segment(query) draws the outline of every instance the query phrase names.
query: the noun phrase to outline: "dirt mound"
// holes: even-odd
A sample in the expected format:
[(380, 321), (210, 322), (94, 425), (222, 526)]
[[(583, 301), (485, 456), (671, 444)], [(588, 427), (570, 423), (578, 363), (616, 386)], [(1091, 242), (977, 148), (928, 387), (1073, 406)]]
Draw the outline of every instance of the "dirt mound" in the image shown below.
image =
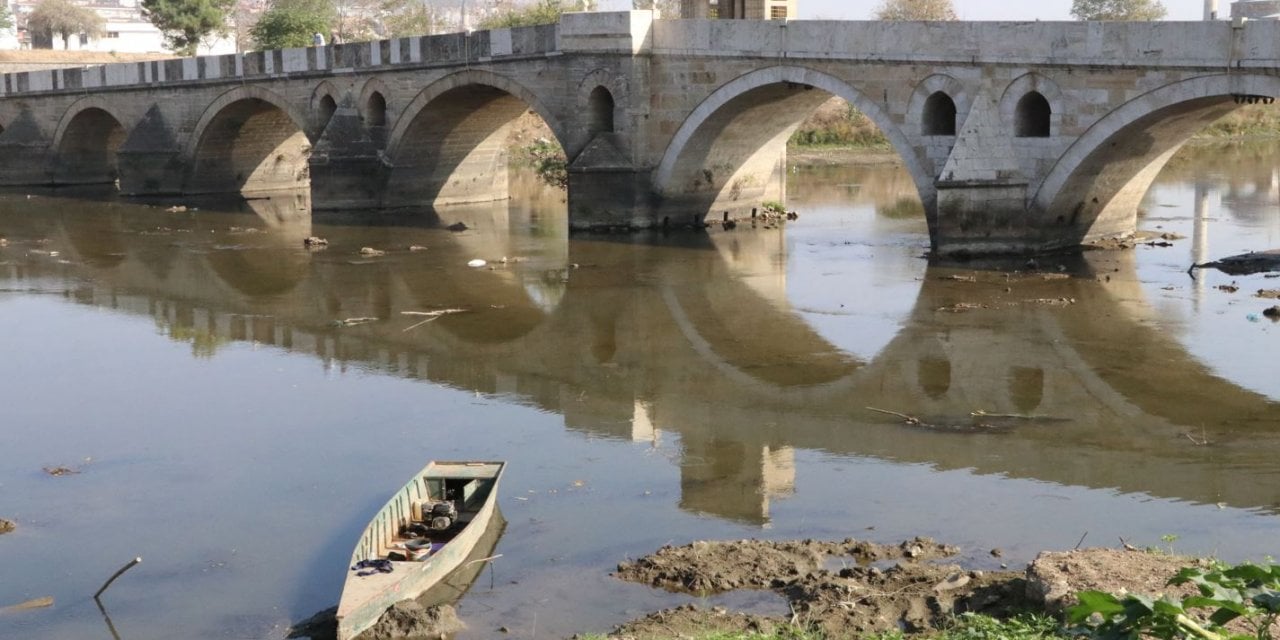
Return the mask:
[(1165, 585), (1181, 568), (1189, 566), (1208, 566), (1208, 561), (1183, 556), (1153, 553), (1147, 551), (1103, 548), (1092, 548), (1063, 552), (1041, 552), (1027, 568), (1027, 599), (1033, 604), (1053, 613), (1058, 613), (1075, 604), (1075, 593), (1084, 590), (1099, 590), (1114, 593), (1137, 593), (1155, 596), (1166, 594), (1181, 598), (1196, 592), (1190, 584), (1177, 587)]
[(923, 537), (892, 546), (853, 540), (776, 542), (772, 541), (697, 542), (679, 547), (664, 547), (653, 555), (618, 566), (617, 577), (675, 591), (708, 594), (740, 589), (770, 589), (786, 598), (793, 614), (789, 620), (686, 607), (660, 612), (618, 628), (615, 637), (679, 637), (685, 627), (726, 631), (765, 631), (785, 624), (820, 629), (832, 638), (892, 630), (925, 631), (940, 628), (952, 614), (973, 611), (1001, 615), (1021, 606), (1026, 588), (1021, 575), (1011, 572), (985, 574), (931, 561), (956, 554), (957, 549)]
[(839, 541), (778, 541), (748, 540), (709, 542), (699, 541), (683, 546), (664, 546), (655, 553), (632, 563), (619, 563), (616, 575), (622, 579), (675, 591), (704, 595), (740, 589), (763, 589), (783, 587), (818, 569), (829, 557), (848, 557), (853, 563), (864, 564), (895, 558), (928, 559), (945, 557), (958, 552), (955, 548), (940, 544), (928, 538), (916, 538), (894, 547), (850, 539)]
[(375, 625), (360, 635), (358, 640), (429, 639), (443, 639), (465, 627), (451, 605), (443, 605), (424, 607), (415, 601), (410, 600), (397, 603), (385, 612)]

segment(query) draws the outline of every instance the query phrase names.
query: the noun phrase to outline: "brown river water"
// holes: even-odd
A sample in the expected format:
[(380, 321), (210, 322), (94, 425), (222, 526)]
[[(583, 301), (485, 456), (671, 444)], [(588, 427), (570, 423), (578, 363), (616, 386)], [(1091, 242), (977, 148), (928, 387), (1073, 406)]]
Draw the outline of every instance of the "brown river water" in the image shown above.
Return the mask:
[[(517, 199), (497, 206), (430, 214), (306, 216), (297, 198), (172, 213), (159, 206), (42, 194), (0, 196), (0, 407), (0, 515), (18, 527), (0, 538), (0, 607), (52, 595), (54, 607), (0, 614), (0, 638), (283, 638), (292, 624), (337, 603), (352, 545), (373, 511), (428, 459), (507, 459), (499, 502), (508, 522), (494, 561), (459, 602), (467, 637), (559, 638), (600, 631), (658, 608), (699, 600), (620, 581), (609, 574), (618, 562), (696, 539), (859, 537), (889, 543), (924, 534), (962, 547), (964, 561), (979, 568), (1021, 567), (1040, 550), (1129, 542), (1243, 561), (1280, 553), (1280, 326), (1261, 314), (1278, 301), (1254, 297), (1259, 289), (1280, 289), (1280, 279), (1186, 271), (1192, 263), (1280, 245), (1280, 144), (1186, 150), (1161, 176), (1146, 202), (1141, 228), (1186, 236), (1169, 246), (1040, 258), (1037, 263), (929, 265), (925, 222), (907, 175), (892, 166), (795, 168), (789, 202), (802, 216), (781, 229), (749, 228), (658, 236), (569, 236), (562, 194), (515, 174)], [(135, 555), (145, 559), (104, 594), (111, 630), (90, 597), (110, 574)], [(776, 601), (741, 596), (717, 601), (769, 610)], [(309, 234), (330, 241), (322, 251), (302, 247)], [(438, 318), (404, 313), (462, 309)], [(919, 417), (914, 425), (885, 411)]]

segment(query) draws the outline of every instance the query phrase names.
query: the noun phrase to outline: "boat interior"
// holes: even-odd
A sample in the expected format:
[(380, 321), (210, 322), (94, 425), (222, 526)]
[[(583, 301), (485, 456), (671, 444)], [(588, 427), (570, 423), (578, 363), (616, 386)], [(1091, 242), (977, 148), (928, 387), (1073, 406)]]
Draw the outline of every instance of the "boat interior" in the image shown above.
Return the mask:
[(475, 518), (492, 488), (495, 478), (473, 477), (445, 477), (424, 475), (417, 477), (401, 489), (374, 519), (357, 547), (353, 561), (384, 559), (395, 561), (424, 561), (450, 541)]

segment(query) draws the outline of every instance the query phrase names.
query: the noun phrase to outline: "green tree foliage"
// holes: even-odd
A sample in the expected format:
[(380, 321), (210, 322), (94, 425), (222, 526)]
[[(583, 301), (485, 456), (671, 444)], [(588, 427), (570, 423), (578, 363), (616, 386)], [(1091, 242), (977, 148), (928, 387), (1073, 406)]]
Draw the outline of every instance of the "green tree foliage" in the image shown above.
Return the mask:
[(507, 28), (557, 23), (564, 12), (579, 11), (582, 7), (581, 3), (562, 0), (537, 0), (536, 3), (521, 7), (510, 7), (484, 19), (476, 26), (481, 29)]
[(1105, 20), (1118, 21), (1158, 20), (1164, 18), (1167, 12), (1164, 6), (1160, 0), (1073, 0), (1071, 15), (1080, 20), (1091, 20), (1100, 21)]
[(7, 5), (3, 6), (0, 6), (0, 30), (6, 30), (11, 29), (14, 25), (13, 14)]
[(875, 18), (879, 20), (902, 21), (927, 20), (956, 20), (957, 16), (951, 0), (884, 0), (875, 13)]
[(82, 34), (92, 37), (99, 36), (106, 21), (92, 9), (73, 4), (67, 0), (41, 0), (35, 7), (28, 18), (28, 29), (43, 36), (51, 41), (54, 35), (60, 36), (66, 49), (71, 35)]
[(168, 47), (176, 53), (183, 55), (195, 55), (200, 42), (211, 33), (225, 29), (227, 16), (235, 5), (235, 0), (141, 0), (141, 6), (144, 16), (158, 29), (163, 33)]
[(274, 49), (312, 46), (314, 34), (319, 33), (327, 38), (338, 21), (338, 13), (333, 0), (275, 0), (254, 26), (249, 31), (257, 49)]

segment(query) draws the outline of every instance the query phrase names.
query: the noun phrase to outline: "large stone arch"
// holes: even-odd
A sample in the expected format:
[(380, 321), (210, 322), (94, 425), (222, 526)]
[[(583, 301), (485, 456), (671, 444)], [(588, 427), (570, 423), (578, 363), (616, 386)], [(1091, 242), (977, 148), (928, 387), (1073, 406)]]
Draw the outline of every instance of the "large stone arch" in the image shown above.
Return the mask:
[(68, 107), (57, 124), (50, 147), (47, 172), (54, 184), (110, 184), (118, 178), (117, 154), (137, 122), (120, 116), (113, 102), (100, 94), (81, 98)]
[(468, 70), (448, 75), (424, 88), (401, 112), (389, 134), (384, 156), (389, 167), (381, 204), (388, 207), (453, 205), (506, 199), (508, 191), (506, 137), (514, 120), (530, 109), (543, 118), (559, 141), (565, 140), (563, 125), (534, 93), (514, 80), (488, 71)]
[[(901, 157), (916, 186), (932, 227), (936, 200), (934, 176), (926, 167), (911, 140), (882, 106), (846, 81), (822, 72), (799, 66), (775, 66), (750, 72), (728, 82), (716, 90), (692, 111), (671, 139), (653, 175), (654, 190), (668, 201), (690, 185), (677, 186), (675, 182), (690, 168), (678, 166), (692, 148), (719, 134), (708, 131), (714, 127), (722, 127), (726, 124), (720, 121), (734, 109), (747, 108), (748, 104), (734, 105), (734, 101), (756, 102), (745, 96), (763, 91), (807, 90), (815, 88), (847, 100), (874, 122), (884, 134)], [(827, 97), (821, 93), (807, 101), (803, 110), (779, 110), (771, 116), (780, 119), (774, 122), (777, 132), (756, 126), (758, 133), (769, 137), (764, 146), (784, 151), (786, 141), (810, 110)], [(708, 183), (718, 181), (711, 189), (726, 186), (731, 197), (737, 178), (729, 178), (729, 183), (712, 175)], [(756, 158), (755, 163), (760, 167), (771, 158)], [(782, 103), (785, 98), (766, 96)]]
[(1096, 121), (1062, 153), (1032, 196), (1031, 208), (1043, 232), (1061, 244), (1074, 244), (1094, 238), (1130, 234), (1135, 228), (1137, 206), (1166, 162), (1192, 135), (1238, 107), (1233, 95), (1280, 95), (1280, 78), (1263, 74), (1232, 74), (1202, 76), (1169, 84), (1132, 99)]
[(206, 108), (187, 142), (183, 155), (188, 168), (183, 187), (184, 193), (260, 193), (304, 188), (309, 185), (308, 161), (311, 150), (306, 114), (274, 92), (255, 86), (241, 86), (222, 94)]
[(470, 69), (448, 75), (428, 85), (399, 113), (388, 139), (387, 152), (389, 157), (397, 153), (402, 142), (405, 132), (422, 110), (443, 94), (454, 89), (473, 85), (493, 87), (512, 95), (524, 102), (545, 121), (559, 140), (563, 141), (568, 137), (559, 118), (531, 91), (516, 81), (496, 73), (475, 69)]

